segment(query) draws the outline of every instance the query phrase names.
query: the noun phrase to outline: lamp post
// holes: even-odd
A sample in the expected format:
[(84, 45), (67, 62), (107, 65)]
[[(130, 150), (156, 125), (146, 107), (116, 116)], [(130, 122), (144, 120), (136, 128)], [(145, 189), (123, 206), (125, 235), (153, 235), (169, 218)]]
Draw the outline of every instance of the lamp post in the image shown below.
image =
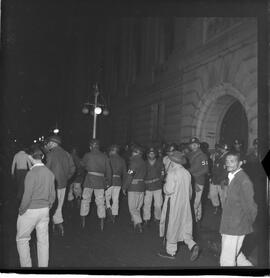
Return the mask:
[[(98, 103), (98, 97), (101, 96), (97, 83), (94, 86), (94, 103), (89, 103), (91, 102), (84, 103), (84, 108), (83, 106), (82, 113), (85, 114), (89, 114), (89, 110), (88, 106), (90, 106), (94, 109), (92, 110), (93, 114), (93, 125), (92, 138), (95, 139), (96, 139), (97, 120), (97, 115), (100, 115), (103, 111), (103, 115), (107, 116), (109, 113), (109, 111), (105, 102), (104, 97), (103, 100), (104, 104)], [(100, 107), (104, 107), (103, 109)]]

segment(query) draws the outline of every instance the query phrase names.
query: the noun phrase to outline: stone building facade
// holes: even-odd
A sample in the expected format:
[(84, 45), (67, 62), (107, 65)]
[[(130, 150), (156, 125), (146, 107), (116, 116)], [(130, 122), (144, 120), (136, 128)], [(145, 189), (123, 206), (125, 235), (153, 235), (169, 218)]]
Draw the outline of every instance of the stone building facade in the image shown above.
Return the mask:
[(224, 141), (230, 144), (236, 137), (244, 142), (246, 149), (252, 145), (253, 139), (257, 137), (257, 27), (256, 18), (181, 18), (174, 17), (170, 18), (128, 18), (120, 20), (107, 31), (107, 48), (105, 56), (106, 70), (104, 74), (104, 90), (110, 91), (112, 141), (123, 144), (131, 140), (143, 144), (166, 142), (187, 142), (191, 136), (196, 136), (209, 143), (211, 149), (216, 142)]

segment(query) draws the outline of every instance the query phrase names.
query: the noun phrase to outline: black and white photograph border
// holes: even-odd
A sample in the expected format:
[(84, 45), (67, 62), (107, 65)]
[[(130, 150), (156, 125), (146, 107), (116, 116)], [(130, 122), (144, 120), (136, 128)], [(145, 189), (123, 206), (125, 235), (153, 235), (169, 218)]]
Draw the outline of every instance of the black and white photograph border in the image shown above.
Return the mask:
[[(0, 271), (4, 274), (80, 274), (103, 275), (235, 275), (259, 276), (269, 275), (269, 238), (270, 192), (269, 183), (270, 101), (269, 97), (270, 79), (269, 69), (270, 61), (270, 1), (243, 0), (229, 1), (191, 0), (147, 1), (25, 0), (1, 0), (1, 43), (0, 48), (1, 66), (1, 117), (2, 135), (0, 141), (1, 167), (0, 208)], [(165, 156), (171, 161), (178, 152), (184, 155), (196, 143), (207, 159), (202, 161), (203, 166), (209, 165), (205, 175), (204, 186), (200, 189), (191, 169), (192, 155), (186, 154), (187, 162), (183, 167), (192, 177), (192, 195), (190, 203), (192, 218), (191, 238), (196, 243), (195, 250), (183, 240), (176, 243), (176, 252), (168, 253), (168, 238), (160, 237), (160, 224), (154, 204), (150, 205), (150, 221), (145, 215), (145, 197), (138, 209), (142, 223), (137, 224), (130, 208), (130, 188), (141, 181), (131, 163), (134, 149), (139, 150), (142, 161), (148, 161), (150, 147), (154, 148), (166, 172), (162, 186), (162, 197), (165, 205), (166, 193), (165, 186), (170, 174), (166, 165)], [(229, 151), (240, 153), (239, 160), (252, 185), (251, 198), (256, 205), (256, 218), (245, 236), (241, 250), (252, 266), (221, 267), (222, 236), (220, 231), (223, 212), (222, 196), (217, 194), (218, 206), (213, 198), (213, 169), (216, 150), (228, 145)], [(48, 230), (49, 242), (48, 267), (39, 267), (39, 250), (36, 231), (32, 232), (29, 242), (32, 268), (21, 267), (18, 244), (20, 218), (26, 198), (27, 176), (35, 167), (29, 167), (22, 180), (18, 179), (19, 154), (23, 150), (32, 164), (43, 163), (55, 176), (56, 183), (55, 200), (50, 208)], [(106, 184), (103, 191), (103, 207), (106, 211), (106, 218), (102, 218), (102, 211), (95, 186), (89, 198), (87, 216), (82, 216), (82, 204), (85, 200), (85, 187), (99, 176), (97, 157), (92, 170), (88, 157), (97, 141), (103, 156), (110, 157), (111, 146), (117, 144), (126, 166), (122, 187), (118, 194), (119, 215), (114, 217), (105, 196), (113, 190)], [(51, 153), (55, 145), (71, 157), (77, 171), (66, 178), (66, 189), (61, 197)], [(39, 162), (36, 158), (38, 151), (33, 151), (33, 143), (45, 154)], [(201, 210), (197, 211), (194, 204), (201, 189)], [(81, 194), (73, 188), (76, 183), (81, 184)], [(167, 216), (165, 212), (165, 229), (168, 233)], [(174, 203), (167, 201), (166, 205), (171, 210)], [(55, 219), (59, 216), (65, 221), (60, 224)], [(105, 170), (102, 178), (108, 183)], [(110, 160), (110, 169), (115, 170)], [(79, 167), (84, 173), (83, 179)]]

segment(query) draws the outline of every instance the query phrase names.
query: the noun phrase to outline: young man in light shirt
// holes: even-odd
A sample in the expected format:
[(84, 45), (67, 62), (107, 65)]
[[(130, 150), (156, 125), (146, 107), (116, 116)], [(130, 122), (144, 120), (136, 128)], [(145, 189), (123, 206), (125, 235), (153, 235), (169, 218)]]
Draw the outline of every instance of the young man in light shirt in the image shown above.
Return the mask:
[(54, 174), (42, 163), (43, 154), (39, 147), (33, 146), (30, 151), (29, 157), (33, 165), (25, 178), (25, 189), (19, 211), (17, 222), (17, 234), (16, 236), (17, 248), (19, 255), (21, 267), (32, 267), (32, 263), (30, 255), (29, 241), (31, 238), (31, 234), (34, 229), (36, 229), (37, 241), (38, 267), (48, 267), (49, 255), (49, 238), (48, 234), (49, 214), (49, 210), (53, 205), (55, 198)]

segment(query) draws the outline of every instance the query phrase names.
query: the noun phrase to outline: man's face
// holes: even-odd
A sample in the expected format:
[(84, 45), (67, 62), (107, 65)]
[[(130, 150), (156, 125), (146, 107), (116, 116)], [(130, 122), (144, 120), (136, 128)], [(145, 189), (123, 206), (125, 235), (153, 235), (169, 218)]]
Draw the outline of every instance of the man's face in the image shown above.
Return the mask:
[(189, 146), (189, 148), (192, 150), (190, 151), (194, 151), (198, 150), (199, 146), (197, 143), (191, 143)]
[(154, 152), (149, 152), (148, 154), (148, 158), (149, 160), (153, 160), (157, 157), (156, 156)]
[(228, 155), (226, 158), (226, 167), (228, 172), (233, 172), (237, 170), (241, 167), (242, 163), (243, 162), (239, 161), (238, 157), (234, 155)]

